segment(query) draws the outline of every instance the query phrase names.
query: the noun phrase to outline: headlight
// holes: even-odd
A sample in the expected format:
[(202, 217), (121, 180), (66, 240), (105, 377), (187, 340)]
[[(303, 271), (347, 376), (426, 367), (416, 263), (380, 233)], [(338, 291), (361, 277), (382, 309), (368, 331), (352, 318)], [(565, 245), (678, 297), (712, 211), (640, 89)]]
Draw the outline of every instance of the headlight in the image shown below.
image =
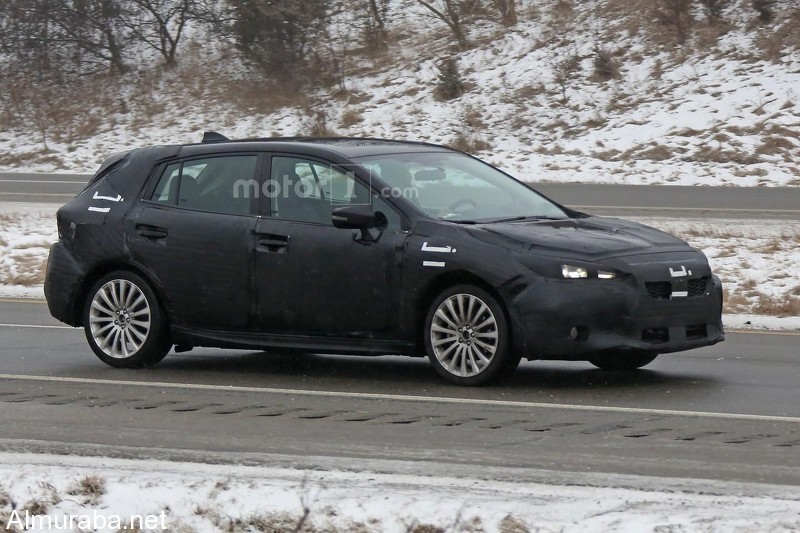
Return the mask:
[[(568, 279), (581, 279), (590, 277), (590, 271), (588, 268), (564, 264), (561, 267), (561, 273), (563, 278)], [(599, 279), (608, 280), (615, 279), (617, 276), (616, 272), (612, 271), (599, 270), (595, 271), (592, 268), (591, 273), (591, 277), (596, 277)]]
[(588, 278), (588, 271), (586, 268), (569, 265), (563, 264), (565, 265), (561, 265), (561, 273), (564, 278), (569, 279)]

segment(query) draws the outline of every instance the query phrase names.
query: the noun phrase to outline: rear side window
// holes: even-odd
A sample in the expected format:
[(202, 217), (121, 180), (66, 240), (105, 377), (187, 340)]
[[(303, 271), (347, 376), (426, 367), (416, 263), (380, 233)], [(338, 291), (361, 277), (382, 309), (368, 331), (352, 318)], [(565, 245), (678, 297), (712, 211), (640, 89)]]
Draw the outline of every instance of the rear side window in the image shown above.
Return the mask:
[(252, 192), (258, 188), (255, 179), (258, 156), (253, 155), (211, 157), (170, 164), (164, 170), (150, 200), (157, 203), (201, 211), (228, 214), (246, 215), (251, 213), (251, 204)]

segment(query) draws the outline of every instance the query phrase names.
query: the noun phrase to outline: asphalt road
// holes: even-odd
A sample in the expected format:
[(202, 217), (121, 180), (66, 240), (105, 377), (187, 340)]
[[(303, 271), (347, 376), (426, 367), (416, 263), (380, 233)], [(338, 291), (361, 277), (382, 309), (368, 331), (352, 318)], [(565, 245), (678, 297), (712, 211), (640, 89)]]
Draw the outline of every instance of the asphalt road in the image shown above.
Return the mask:
[(107, 455), (166, 458), (187, 453), (206, 460), (255, 463), (277, 455), (296, 458), (333, 457), (358, 465), (360, 461), (402, 459), (430, 465), (454, 464), (483, 476), (484, 469), (505, 468), (506, 475), (521, 476), (535, 469), (576, 473), (606, 473), (800, 485), (800, 336), (796, 333), (729, 333), (727, 341), (717, 346), (661, 357), (647, 369), (628, 375), (597, 370), (585, 363), (525, 362), (509, 382), (489, 388), (458, 388), (441, 383), (424, 359), (389, 357), (368, 358), (200, 349), (169, 357), (152, 369), (129, 371), (107, 368), (92, 355), (80, 330), (60, 326), (49, 316), (45, 304), (0, 301), (0, 449), (83, 451), (94, 446)]
[[(707, 187), (612, 185), (535, 183), (540, 191), (564, 205), (602, 215), (657, 216), (739, 218), (782, 218), (796, 220), (800, 219), (800, 188)], [(89, 175), (0, 173), (0, 202), (65, 203), (83, 188)]]

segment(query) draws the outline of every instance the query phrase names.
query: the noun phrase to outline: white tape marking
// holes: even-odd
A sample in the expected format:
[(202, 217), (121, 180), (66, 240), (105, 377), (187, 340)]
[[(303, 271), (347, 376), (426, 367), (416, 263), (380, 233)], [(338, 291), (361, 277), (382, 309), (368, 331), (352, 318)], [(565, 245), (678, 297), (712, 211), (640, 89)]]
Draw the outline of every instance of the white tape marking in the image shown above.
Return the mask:
[(124, 199), (119, 195), (115, 196), (117, 197), (113, 197), (103, 196), (99, 195), (97, 191), (95, 191), (93, 198), (93, 199), (98, 200), (103, 200), (115, 202), (120, 202)]
[(423, 244), (421, 249), (422, 251), (438, 253), (449, 253), (453, 250), (451, 246), (438, 247), (434, 246), (429, 246), (427, 240)]

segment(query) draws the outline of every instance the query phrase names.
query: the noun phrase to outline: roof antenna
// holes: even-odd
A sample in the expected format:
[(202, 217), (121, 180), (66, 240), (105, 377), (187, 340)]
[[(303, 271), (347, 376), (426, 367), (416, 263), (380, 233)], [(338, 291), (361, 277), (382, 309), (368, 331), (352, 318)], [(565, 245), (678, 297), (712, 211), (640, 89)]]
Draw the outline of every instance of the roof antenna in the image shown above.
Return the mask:
[(207, 131), (203, 133), (202, 143), (210, 143), (223, 142), (230, 141), (230, 139), (219, 133), (212, 131)]

